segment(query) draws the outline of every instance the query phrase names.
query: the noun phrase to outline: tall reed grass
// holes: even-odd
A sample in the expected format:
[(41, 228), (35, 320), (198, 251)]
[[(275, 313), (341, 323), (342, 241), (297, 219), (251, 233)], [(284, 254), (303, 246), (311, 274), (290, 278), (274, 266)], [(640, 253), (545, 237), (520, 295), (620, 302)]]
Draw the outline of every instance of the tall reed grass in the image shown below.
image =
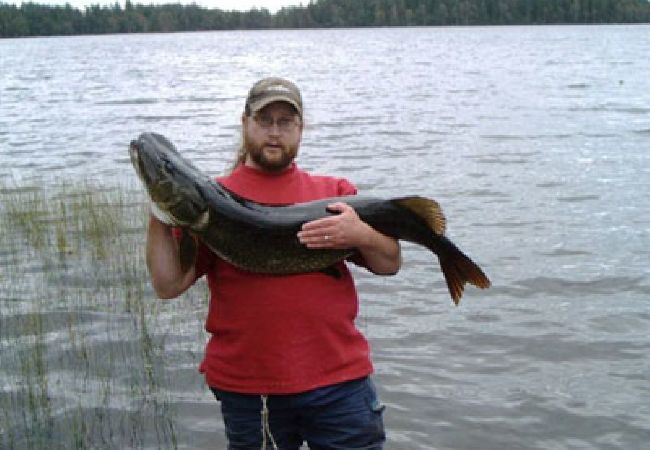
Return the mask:
[(163, 308), (149, 287), (143, 252), (147, 215), (143, 193), (129, 185), (101, 186), (88, 182), (61, 182), (57, 186), (45, 188), (4, 183), (0, 188), (0, 449), (177, 448), (173, 403), (169, 401), (166, 387), (169, 381), (165, 368), (165, 340), (158, 323)]

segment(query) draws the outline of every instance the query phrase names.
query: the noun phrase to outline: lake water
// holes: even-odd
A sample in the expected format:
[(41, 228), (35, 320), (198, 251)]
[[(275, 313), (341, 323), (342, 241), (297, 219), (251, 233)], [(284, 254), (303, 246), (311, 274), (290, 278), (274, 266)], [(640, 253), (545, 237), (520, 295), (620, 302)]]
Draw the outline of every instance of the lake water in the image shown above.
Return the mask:
[[(239, 137), (239, 119), (248, 87), (261, 76), (278, 75), (294, 79), (304, 92), (307, 125), (298, 163), (311, 171), (346, 176), (366, 194), (389, 196), (419, 194), (436, 198), (447, 212), (449, 237), (484, 267), (494, 284), (487, 292), (469, 287), (459, 307), (453, 307), (432, 255), (410, 245), (404, 245), (404, 267), (398, 276), (380, 279), (355, 270), (361, 299), (359, 325), (371, 342), (379, 391), (385, 405), (389, 449), (646, 449), (650, 440), (650, 38), (650, 25), (626, 26), (561, 26), (221, 32), (0, 40), (0, 182), (11, 186), (54, 185), (76, 179), (100, 183), (137, 183), (127, 155), (127, 143), (143, 131), (162, 132), (207, 173), (221, 174), (231, 162)], [(220, 413), (196, 369), (202, 355), (205, 293), (198, 285), (196, 299), (181, 298), (157, 315), (152, 334), (165, 337), (166, 398), (175, 432), (174, 445), (188, 449), (225, 448)], [(63, 319), (51, 323), (44, 338), (52, 357), (48, 396), (57, 402), (48, 415), (55, 425), (70, 403), (84, 415), (120, 417), (116, 411), (133, 409), (128, 390), (98, 403), (104, 385), (91, 379), (78, 390), (74, 381), (81, 368), (56, 365), (58, 340), (72, 329)], [(0, 324), (0, 400), (15, 397), (20, 389), (20, 370), (7, 361), (30, 342), (20, 330), (10, 328), (11, 315), (30, 308), (30, 280), (48, 275), (37, 268), (16, 278), (0, 276)], [(146, 431), (133, 441), (114, 431), (132, 427), (132, 421), (102, 428), (93, 448), (164, 448), (159, 426), (135, 420)], [(112, 331), (88, 342), (99, 355), (130, 321), (122, 315), (79, 311), (87, 328)], [(16, 436), (14, 446), (20, 449), (30, 421), (15, 421), (7, 408), (0, 418), (0, 433)], [(9, 273), (12, 262), (1, 251), (3, 272)], [(157, 308), (151, 289), (145, 290), (150, 308)], [(106, 285), (96, 295), (111, 298)]]

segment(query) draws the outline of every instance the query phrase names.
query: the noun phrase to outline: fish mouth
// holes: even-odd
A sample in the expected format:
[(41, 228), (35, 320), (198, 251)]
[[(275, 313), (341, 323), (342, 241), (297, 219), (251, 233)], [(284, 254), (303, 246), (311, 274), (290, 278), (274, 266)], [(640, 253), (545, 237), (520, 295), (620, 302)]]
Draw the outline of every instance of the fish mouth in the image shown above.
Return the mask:
[(139, 145), (136, 140), (132, 140), (129, 145), (129, 153), (131, 161), (134, 164), (134, 166), (138, 159), (139, 149)]
[(169, 201), (169, 194), (165, 195), (161, 195), (161, 192), (169, 191), (171, 187), (169, 182), (165, 183), (161, 186), (161, 180), (157, 180), (147, 169), (147, 166), (153, 164), (147, 157), (147, 153), (144, 149), (142, 143), (137, 140), (132, 140), (129, 145), (129, 155), (133, 166), (138, 176), (143, 183), (147, 192), (152, 200), (167, 202)]
[(138, 176), (146, 185), (147, 180), (145, 180), (143, 171), (141, 166), (140, 149), (141, 151), (140, 145), (136, 140), (132, 140), (129, 145), (129, 154), (132, 165), (135, 169)]

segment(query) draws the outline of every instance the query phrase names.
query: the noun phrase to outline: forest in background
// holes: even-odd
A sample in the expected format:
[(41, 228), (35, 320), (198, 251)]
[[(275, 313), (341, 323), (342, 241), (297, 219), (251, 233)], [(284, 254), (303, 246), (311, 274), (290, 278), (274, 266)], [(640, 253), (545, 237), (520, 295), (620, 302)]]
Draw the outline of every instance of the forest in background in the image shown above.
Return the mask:
[(249, 29), (363, 27), (402, 26), (566, 24), (619, 23), (650, 23), (650, 0), (321, 0), (311, 1), (305, 6), (285, 7), (273, 14), (266, 9), (255, 8), (245, 12), (203, 8), (199, 6), (174, 4), (154, 5), (135, 4), (127, 0), (123, 8), (118, 2), (111, 6), (92, 5), (82, 10), (68, 6), (56, 6), (33, 3), (12, 4), (0, 2), (0, 37), (17, 37), (88, 34), (160, 32)]

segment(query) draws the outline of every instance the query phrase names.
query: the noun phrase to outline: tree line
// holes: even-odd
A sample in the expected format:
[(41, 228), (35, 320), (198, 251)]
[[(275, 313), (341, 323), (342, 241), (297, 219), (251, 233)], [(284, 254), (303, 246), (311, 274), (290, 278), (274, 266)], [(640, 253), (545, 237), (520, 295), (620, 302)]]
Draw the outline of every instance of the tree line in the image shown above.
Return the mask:
[(398, 26), (466, 25), (621, 23), (650, 22), (650, 0), (322, 0), (310, 1), (306, 6), (284, 7), (274, 14), (263, 8), (244, 12), (205, 8), (195, 5), (166, 4), (162, 5), (151, 5), (134, 4), (128, 0), (122, 8), (118, 2), (111, 6), (90, 6), (82, 10), (67, 5), (59, 6), (23, 3), (19, 6), (0, 2), (0, 37), (12, 37), (120, 33), (250, 29)]

